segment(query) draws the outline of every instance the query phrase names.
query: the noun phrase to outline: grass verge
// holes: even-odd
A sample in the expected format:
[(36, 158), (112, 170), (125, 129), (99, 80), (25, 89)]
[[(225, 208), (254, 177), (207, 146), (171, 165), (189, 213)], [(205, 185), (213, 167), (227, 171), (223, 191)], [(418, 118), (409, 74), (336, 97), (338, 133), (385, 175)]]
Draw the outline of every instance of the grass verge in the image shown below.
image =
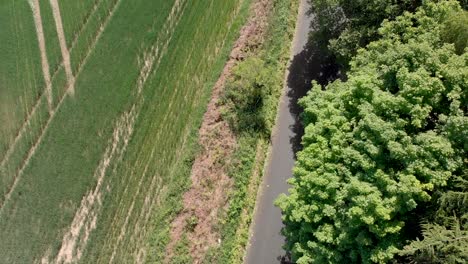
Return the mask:
[[(269, 138), (276, 117), (279, 100), (284, 83), (284, 75), (290, 56), (290, 47), (295, 27), (295, 23), (298, 6), (298, 0), (283, 1), (279, 0), (273, 0), (273, 8), (269, 16), (269, 24), (265, 40), (262, 45), (251, 53), (247, 59), (239, 63), (234, 70), (235, 80), (231, 79), (226, 86), (226, 94), (230, 94), (234, 86), (232, 82), (242, 83), (249, 82), (242, 73), (251, 74), (249, 70), (243, 71), (238, 69), (248, 68), (253, 59), (260, 61), (263, 69), (257, 70), (260, 74), (253, 79), (269, 91), (267, 95), (263, 97), (261, 109), (262, 129), (255, 125), (246, 128), (239, 120), (246, 118), (251, 121), (252, 114), (244, 116), (245, 111), (240, 111), (234, 106), (228, 106), (224, 117), (235, 120), (229, 123), (234, 123), (238, 144), (227, 172), (234, 180), (234, 190), (230, 193), (229, 208), (222, 218), (220, 227), (222, 239), (218, 247), (210, 249), (203, 263), (242, 263), (245, 251), (259, 184), (263, 175), (263, 169), (270, 142)], [(258, 80), (264, 78), (268, 80)], [(252, 107), (248, 107), (250, 112)]]
[[(214, 71), (209, 80), (203, 88), (200, 104), (204, 107), (199, 107), (192, 115), (194, 124), (192, 125), (184, 144), (184, 153), (173, 166), (171, 177), (172, 178), (171, 185), (175, 187), (168, 188), (168, 192), (164, 194), (164, 203), (153, 216), (151, 236), (149, 241), (151, 250), (147, 256), (147, 261), (151, 263), (160, 263), (166, 257), (165, 249), (170, 240), (170, 224), (177, 215), (183, 209), (182, 198), (183, 194), (188, 190), (191, 184), (190, 175), (194, 159), (201, 149), (198, 143), (198, 135), (203, 116), (211, 96), (212, 89), (220, 74), (228, 58), (233, 45), (224, 45), (213, 67)], [(251, 0), (244, 0), (239, 12), (226, 36), (225, 43), (233, 43), (238, 37), (240, 29), (246, 21)], [(183, 262), (191, 259), (188, 249), (186, 236), (176, 245), (176, 258), (171, 260), (173, 263), (191, 263), (189, 262)]]

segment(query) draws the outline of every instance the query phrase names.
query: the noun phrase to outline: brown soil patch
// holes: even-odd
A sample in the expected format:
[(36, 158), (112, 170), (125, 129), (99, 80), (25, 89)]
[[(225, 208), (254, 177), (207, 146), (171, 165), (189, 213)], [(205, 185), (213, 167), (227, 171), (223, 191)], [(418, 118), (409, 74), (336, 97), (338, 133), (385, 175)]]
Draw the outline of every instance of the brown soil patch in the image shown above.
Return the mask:
[(166, 262), (169, 262), (173, 254), (174, 247), (184, 234), (188, 237), (189, 249), (194, 263), (201, 263), (208, 249), (219, 243), (220, 235), (215, 226), (218, 226), (219, 214), (228, 204), (228, 194), (233, 185), (232, 179), (227, 175), (226, 168), (228, 167), (230, 158), (236, 146), (236, 138), (226, 121), (221, 118), (222, 107), (219, 103), (226, 81), (231, 75), (232, 70), (238, 61), (244, 59), (250, 51), (259, 46), (262, 42), (267, 23), (267, 19), (271, 4), (271, 0), (257, 0), (251, 7), (251, 13), (247, 23), (241, 30), (240, 36), (236, 42), (222, 73), (215, 85), (199, 132), (199, 143), (203, 149), (196, 157), (193, 165), (191, 174), (192, 186), (183, 196), (183, 211), (172, 221), (170, 234), (171, 240), (167, 247), (167, 255)]

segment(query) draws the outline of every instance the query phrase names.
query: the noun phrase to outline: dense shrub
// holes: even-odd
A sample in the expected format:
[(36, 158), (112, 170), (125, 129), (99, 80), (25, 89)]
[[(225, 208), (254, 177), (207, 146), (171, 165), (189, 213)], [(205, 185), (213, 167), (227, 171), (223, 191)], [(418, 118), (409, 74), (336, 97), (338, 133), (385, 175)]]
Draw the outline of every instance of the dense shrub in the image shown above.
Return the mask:
[(223, 100), (228, 107), (224, 117), (235, 131), (239, 133), (244, 132), (259, 132), (265, 135), (269, 135), (272, 125), (270, 105), (269, 100), (271, 100), (272, 94), (278, 81), (274, 76), (274, 72), (271, 67), (268, 67), (262, 59), (252, 56), (235, 66), (231, 79), (227, 83)]

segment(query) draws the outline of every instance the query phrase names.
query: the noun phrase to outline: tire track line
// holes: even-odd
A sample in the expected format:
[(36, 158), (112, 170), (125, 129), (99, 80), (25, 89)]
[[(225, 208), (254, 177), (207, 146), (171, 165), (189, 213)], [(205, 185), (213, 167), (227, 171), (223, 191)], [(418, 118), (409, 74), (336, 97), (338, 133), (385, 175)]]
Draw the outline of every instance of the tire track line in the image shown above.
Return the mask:
[[(101, 173), (98, 174), (98, 184), (92, 193), (83, 198), (81, 205), (72, 222), (70, 229), (65, 235), (62, 240), (62, 245), (56, 258), (56, 263), (69, 263), (80, 259), (81, 254), (86, 246), (86, 242), (91, 232), (95, 229), (98, 215), (100, 208), (95, 207), (96, 200), (101, 206), (101, 191), (103, 184), (105, 173), (114, 156), (114, 151), (115, 147), (113, 147), (110, 155), (106, 152), (97, 170)], [(148, 50), (151, 50), (143, 55), (144, 61), (142, 64), (139, 76), (137, 80), (137, 99), (130, 111), (123, 115), (127, 121), (120, 121), (121, 125), (117, 125), (117, 129), (122, 126), (128, 129), (128, 136), (124, 138), (125, 143), (123, 149), (120, 153), (123, 154), (125, 150), (132, 133), (135, 121), (138, 116), (141, 106), (140, 101), (141, 93), (146, 82), (153, 69), (156, 60), (158, 66), (172, 38), (172, 33), (182, 16), (185, 5), (185, 0), (177, 0), (163, 28), (162, 32), (170, 35), (169, 39), (164, 44), (161, 52), (159, 52), (159, 48), (154, 45)], [(123, 237), (129, 218), (128, 213), (126, 219), (118, 239), (119, 243)], [(78, 75), (90, 54), (88, 53), (79, 68)], [(114, 131), (114, 139), (113, 146), (119, 142)], [(84, 227), (84, 238), (78, 242), (78, 240)], [(98, 35), (99, 37), (106, 25), (102, 25)], [(135, 201), (135, 198), (129, 211), (132, 212)], [(143, 178), (141, 178), (138, 189), (140, 189)], [(116, 246), (112, 255), (115, 256), (115, 252)], [(174, 22), (174, 16), (177, 20)], [(97, 42), (98, 38), (94, 40)]]
[[(136, 83), (137, 85), (137, 97), (134, 105), (137, 109), (137, 116), (139, 115), (141, 106), (142, 106), (140, 98), (145, 84), (151, 73), (157, 71), (161, 61), (167, 51), (169, 43), (171, 42), (174, 32), (185, 10), (186, 5), (186, 0), (176, 0), (168, 16), (153, 45), (143, 55), (143, 62), (140, 62), (142, 65), (139, 76)], [(134, 195), (132, 202), (116, 242), (113, 247), (113, 251), (109, 263), (113, 262), (118, 248), (126, 232), (128, 222), (133, 210), (137, 195)], [(146, 177), (146, 171), (149, 164), (147, 164), (144, 172), (140, 181), (137, 194), (140, 192), (141, 181)], [(162, 46), (157, 45), (159, 41), (165, 39), (166, 39)], [(149, 160), (151, 160), (154, 153), (153, 149)]]
[[(133, 231), (134, 237), (141, 239), (136, 243), (136, 250), (132, 253), (134, 253), (136, 263), (144, 263), (146, 256), (146, 249), (145, 247), (146, 241), (140, 238), (146, 235), (149, 231), (147, 226), (150, 222), (151, 218), (154, 208), (157, 203), (156, 201), (151, 201), (150, 194), (153, 199), (160, 199), (163, 194), (163, 188), (158, 188), (161, 186), (156, 184), (156, 182), (161, 184), (162, 180), (159, 176), (154, 175), (150, 185), (149, 192), (148, 190), (149, 195), (145, 197), (145, 201), (141, 210), (138, 218), (139, 220), (135, 223), (135, 227)], [(182, 155), (183, 150), (185, 150), (190, 132), (188, 125), (184, 131), (183, 141), (179, 147), (177, 152), (175, 155), (175, 160), (169, 173), (169, 175), (173, 175), (177, 167), (178, 162), (177, 161)], [(151, 160), (147, 161), (151, 163)]]
[[(148, 51), (144, 53), (143, 58), (144, 64), (143, 68), (140, 72), (139, 78), (137, 82), (137, 89), (138, 95), (140, 95), (146, 81), (153, 69), (158, 67), (163, 57), (167, 52), (168, 46), (172, 39), (174, 31), (180, 20), (185, 10), (186, 0), (176, 0), (167, 18), (154, 43)], [(161, 49), (157, 44), (161, 39), (166, 39), (166, 43), (165, 41)]]
[(79, 65), (75, 78), (77, 79), (79, 76), (84, 66), (85, 64), (86, 66), (87, 61), (94, 50), (94, 48), (101, 37), (103, 33), (114, 14), (114, 13), (118, 8), (119, 5), (120, 7), (121, 0), (117, 0), (110, 10), (109, 9), (108, 15), (105, 20), (101, 25), (98, 30), (95, 37), (88, 50), (85, 56)]
[[(141, 192), (141, 182), (147, 179), (146, 176), (148, 167), (154, 155), (154, 148), (151, 152), (149, 159), (147, 159), (145, 169), (137, 187), (138, 191), (134, 195), (123, 225), (121, 229), (116, 243), (113, 243), (114, 247), (109, 263), (113, 263), (121, 243), (124, 238), (128, 228), (132, 228), (133, 232), (131, 241), (138, 240), (148, 232), (143, 231), (142, 225), (146, 226), (150, 218), (155, 203), (151, 201), (152, 196), (159, 196), (157, 195), (152, 195), (157, 189), (156, 182), (161, 182), (160, 178), (156, 176), (153, 176), (148, 191), (149, 195), (145, 197), (143, 206), (139, 211), (137, 221), (131, 227), (127, 227), (130, 218), (133, 213), (135, 204), (137, 197)], [(164, 55), (173, 33), (171, 33), (171, 37), (167, 40), (161, 49), (157, 47), (151, 47), (149, 53), (145, 53), (144, 58), (146, 58), (140, 76), (138, 83), (138, 94), (140, 93), (144, 83), (151, 70), (151, 63), (156, 60), (154, 57), (158, 57), (159, 51), (162, 50)], [(146, 252), (142, 243), (140, 242), (135, 243), (137, 250), (133, 252), (136, 263), (141, 263), (145, 257)], [(169, 31), (163, 29), (161, 32), (170, 32), (174, 30), (178, 23), (178, 21), (166, 23), (171, 27)], [(183, 139), (182, 146), (186, 144), (188, 136), (190, 130), (186, 127)], [(177, 1), (176, 5), (173, 10), (175, 10), (184, 4)], [(183, 148), (181, 146), (175, 156), (180, 157)], [(164, 123), (170, 117), (168, 112), (161, 123)], [(169, 174), (172, 175), (176, 167), (174, 163)], [(161, 60), (160, 56), (156, 63), (156, 69)], [(162, 136), (162, 133), (158, 133), (156, 141)], [(176, 20), (180, 19), (183, 13), (183, 9), (182, 12)], [(156, 54), (156, 56), (152, 57), (151, 53)], [(173, 102), (173, 97), (169, 102)], [(173, 15), (175, 12), (171, 12)], [(129, 185), (125, 189), (126, 191)]]
[[(31, 120), (36, 113), (40, 105), (40, 103), (45, 93), (41, 93), (41, 94), (36, 101), (34, 105), (27, 115), (26, 120), (16, 134), (15, 138), (8, 148), (4, 156), (1, 158), (0, 167), (4, 167), (6, 162), (7, 162), (14, 151), (17, 143), (20, 141), (30, 124)], [(86, 26), (90, 19), (88, 18), (80, 29), (75, 38), (69, 50), (73, 50), (77, 42), (79, 36)], [(59, 67), (56, 69), (52, 75), (51, 80), (54, 80), (59, 71), (63, 64), (61, 63)], [(88, 17), (90, 17), (94, 14), (97, 9), (99, 3), (95, 4), (94, 9)], [(31, 4), (33, 0), (28, 0)]]
[[(111, 259), (110, 258), (109, 264), (114, 262), (115, 255), (119, 246), (122, 242), (122, 240), (127, 232), (127, 228), (128, 222), (133, 212), (134, 205), (137, 199), (138, 194), (141, 192), (141, 182), (145, 180), (147, 176), (147, 171), (149, 166), (153, 159), (155, 151), (153, 147), (149, 158), (145, 160), (146, 165), (141, 178), (138, 185), (138, 189), (137, 193), (133, 196), (131, 205), (126, 216), (124, 224), (121, 229), (116, 243), (113, 243), (114, 247)], [(151, 213), (155, 204), (150, 202), (150, 196), (146, 196), (143, 206), (138, 215), (138, 219), (135, 224), (132, 237), (136, 238), (141, 236), (142, 229), (139, 223), (143, 221), (142, 225), (146, 225), (150, 219)], [(175, 155), (176, 160), (182, 156), (182, 153), (187, 142), (190, 129), (187, 127), (185, 127), (183, 135), (183, 140)], [(151, 196), (155, 191), (159, 192), (156, 187), (160, 187), (155, 182), (161, 183), (162, 179), (156, 175), (152, 177), (150, 185), (148, 192)], [(173, 175), (176, 168), (176, 162), (174, 162), (168, 175)], [(163, 135), (162, 131), (166, 131), (163, 129), (158, 133), (156, 141), (159, 141)], [(171, 116), (168, 111), (161, 123), (166, 123), (167, 119)], [(128, 183), (124, 192), (125, 194), (128, 189)], [(135, 255), (138, 256), (138, 252), (134, 252)], [(144, 247), (136, 247), (141, 249)], [(155, 197), (156, 197), (160, 194), (156, 194)], [(175, 98), (171, 98), (172, 101)], [(131, 241), (135, 241), (132, 238)], [(122, 203), (121, 201), (119, 205)]]
[(87, 26), (91, 18), (92, 17), (93, 17), (98, 8), (103, 1), (101, 0), (96, 0), (91, 10), (87, 15), (85, 18), (85, 21), (80, 28), (74, 35), (70, 46), (69, 50), (70, 54), (78, 41), (79, 37)]
[(145, 178), (146, 173), (149, 166), (149, 164), (147, 164), (144, 170), (143, 175), (140, 179), (139, 183), (138, 184), (137, 190), (133, 196), (131, 205), (125, 218), (125, 220), (120, 232), (116, 243), (110, 259), (109, 263), (113, 263), (117, 251), (116, 250), (118, 247), (126, 232), (126, 229), (131, 215), (132, 215), (135, 204), (137, 197), (140, 193), (142, 184)]
[[(3, 210), (5, 204), (10, 200), (12, 193), (16, 187), (18, 182), (20, 179), (31, 158), (42, 141), (45, 134), (51, 122), (62, 105), (68, 93), (65, 93), (61, 98), (55, 109), (51, 113), (39, 136), (35, 142), (34, 142), (16, 175), (14, 176), (14, 180), (12, 186), (8, 190), (3, 201), (0, 201), (0, 215), (2, 214)], [(90, 46), (83, 62), (80, 66), (77, 72), (76, 77), (78, 77), (82, 69), (86, 63), (88, 58), (94, 49), (94, 47), (97, 43), (112, 17), (115, 11), (118, 7), (121, 1), (122, 0), (118, 0), (113, 7), (109, 12), (109, 14), (97, 33), (94, 42)], [(2, 163), (0, 167), (4, 167), (7, 159), (5, 159)], [(11, 155), (13, 151), (9, 154)], [(26, 131), (26, 127), (24, 130)]]
[[(40, 144), (43, 139), (44, 136), (46, 131), (54, 117), (57, 112), (57, 111), (54, 110), (47, 121), (45, 127), (43, 128), (41, 133), (39, 137), (34, 143), (28, 152), (28, 153), (23, 163), (23, 164), (17, 174), (15, 175), (14, 180), (12, 185), (7, 192), (4, 199), (0, 204), (0, 215), (2, 214), (4, 207), (5, 204), (10, 200), (11, 196), (19, 181), (29, 161), (34, 154), (37, 148)], [(65, 95), (61, 100), (58, 105), (61, 105), (66, 97)]]
[[(176, 0), (167, 19), (160, 32), (160, 33), (155, 42), (148, 51), (143, 56), (144, 61), (137, 83), (137, 97), (136, 107), (141, 108), (141, 104), (137, 104), (140, 102), (139, 98), (146, 82), (151, 73), (157, 70), (163, 57), (167, 53), (168, 46), (172, 39), (175, 30), (185, 10), (186, 2), (185, 0)], [(118, 248), (125, 234), (130, 216), (132, 215), (134, 206), (137, 196), (140, 192), (140, 188), (141, 182), (145, 179), (147, 170), (149, 163), (146, 166), (140, 181), (137, 194), (133, 196), (132, 203), (126, 216), (124, 224), (121, 229), (116, 243), (114, 243), (113, 250), (109, 263), (113, 263)], [(166, 39), (161, 48), (156, 45), (158, 41), (165, 38)], [(151, 153), (148, 163), (153, 159), (154, 149)], [(162, 135), (160, 132), (158, 138)], [(167, 114), (165, 120), (169, 115)], [(154, 180), (152, 180), (152, 185)]]
[(45, 42), (42, 19), (40, 11), (39, 0), (27, 0), (32, 10), (36, 31), (38, 42), (38, 44), (40, 51), (42, 70), (45, 83), (45, 93), (47, 97), (48, 107), (50, 113), (52, 110), (52, 95), (51, 80), (50, 71)]
[(135, 121), (135, 107), (128, 112), (123, 114), (115, 124), (113, 135), (99, 164), (95, 171), (94, 175), (97, 180), (97, 186), (85, 196), (84, 196), (71, 224), (70, 228), (63, 237), (61, 247), (54, 262), (57, 263), (66, 263), (77, 262), (81, 257), (90, 234), (96, 227), (98, 213), (102, 204), (102, 191), (107, 170), (116, 155), (121, 155), (125, 152), (133, 132), (133, 125)]
[[(150, 163), (153, 159), (155, 151), (155, 148), (153, 147), (150, 154), (149, 158), (144, 161), (146, 164), (138, 185), (136, 194), (132, 198), (132, 202), (127, 214), (123, 225), (120, 229), (119, 235), (116, 242), (112, 243), (113, 247), (113, 251), (110, 259), (109, 264), (114, 262), (114, 260), (117, 250), (123, 239), (127, 229), (128, 222), (133, 212), (134, 205), (136, 201), (137, 197), (141, 190), (141, 183), (146, 179), (148, 170)], [(149, 192), (152, 193), (156, 181), (161, 182), (161, 178), (154, 176), (150, 183)], [(143, 209), (147, 207), (149, 202), (149, 197), (147, 196), (142, 210), (141, 210), (139, 215), (141, 216)], [(157, 139), (154, 141), (158, 141), (161, 138), (163, 129), (161, 132), (156, 135)], [(165, 123), (167, 117), (170, 117), (168, 112), (161, 123)], [(129, 187), (129, 183), (127, 183), (124, 193), (126, 194)], [(119, 206), (122, 205), (122, 201), (125, 199), (120, 199)], [(150, 204), (150, 209), (152, 206)], [(134, 172), (131, 173), (134, 174)]]
[[(67, 90), (72, 96), (74, 93), (74, 88), (75, 78), (73, 75), (71, 67), (70, 56), (68, 48), (66, 42), (60, 10), (60, 8), (57, 0), (50, 0), (50, 2), (52, 9), (53, 16), (55, 21), (56, 29), (58, 36), (64, 66), (67, 78)], [(34, 0), (37, 1), (39, 0)]]

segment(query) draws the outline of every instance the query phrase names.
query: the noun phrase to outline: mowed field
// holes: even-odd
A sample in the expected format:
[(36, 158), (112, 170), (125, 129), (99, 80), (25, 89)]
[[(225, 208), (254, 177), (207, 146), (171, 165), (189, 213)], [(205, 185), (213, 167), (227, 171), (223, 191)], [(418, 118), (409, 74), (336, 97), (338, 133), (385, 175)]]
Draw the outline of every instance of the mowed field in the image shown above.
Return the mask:
[(155, 221), (173, 210), (166, 202), (182, 191), (189, 176), (180, 172), (179, 166), (189, 144), (190, 134), (197, 129), (212, 84), (221, 70), (224, 57), (232, 42), (232, 32), (238, 30), (240, 11), (247, 1), (243, 0), (25, 0), (2, 0), (0, 7), (0, 263), (125, 263), (144, 262), (164, 253), (153, 251), (163, 248)]

